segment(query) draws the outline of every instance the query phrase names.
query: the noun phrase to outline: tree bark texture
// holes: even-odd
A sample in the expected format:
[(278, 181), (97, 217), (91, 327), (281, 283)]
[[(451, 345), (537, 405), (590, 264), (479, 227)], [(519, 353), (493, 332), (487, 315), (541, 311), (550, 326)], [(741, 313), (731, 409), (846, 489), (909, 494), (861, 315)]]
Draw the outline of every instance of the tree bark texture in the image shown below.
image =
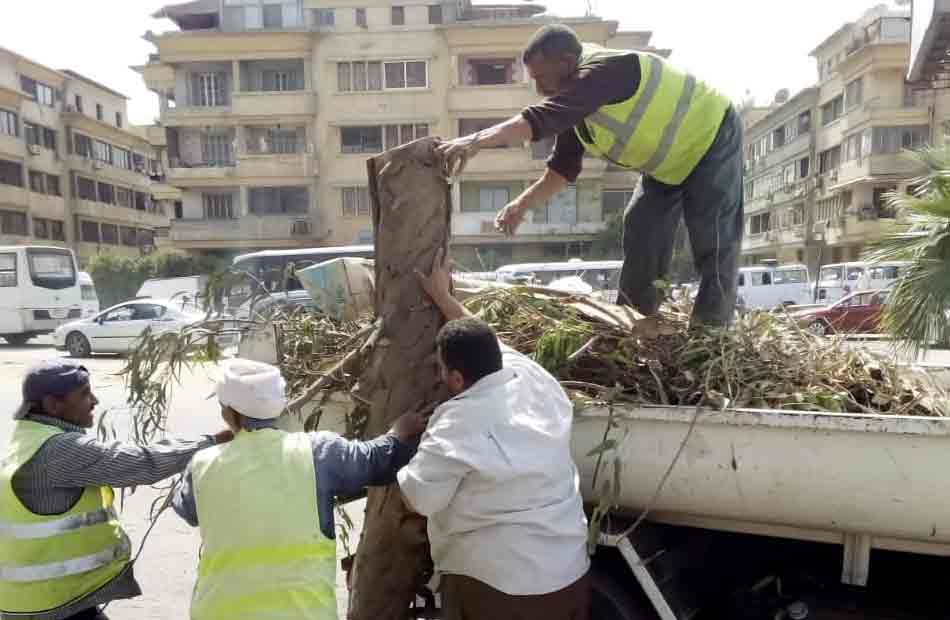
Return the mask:
[[(427, 138), (387, 152), (368, 161), (369, 188), (373, 209), (375, 239), (376, 313), (382, 320), (382, 334), (360, 381), (360, 392), (369, 397), (371, 409), (366, 436), (374, 437), (387, 432), (396, 417), (416, 407), (440, 403), (448, 397), (439, 379), (434, 340), (444, 320), (439, 311), (426, 297), (414, 274), (415, 268), (428, 273), (438, 249), (448, 250), (452, 201), (441, 158), (435, 150), (436, 140)], [(348, 618), (355, 620), (403, 620), (415, 594), (431, 567), (424, 519), (408, 510), (396, 485), (369, 490), (363, 531), (354, 566)]]

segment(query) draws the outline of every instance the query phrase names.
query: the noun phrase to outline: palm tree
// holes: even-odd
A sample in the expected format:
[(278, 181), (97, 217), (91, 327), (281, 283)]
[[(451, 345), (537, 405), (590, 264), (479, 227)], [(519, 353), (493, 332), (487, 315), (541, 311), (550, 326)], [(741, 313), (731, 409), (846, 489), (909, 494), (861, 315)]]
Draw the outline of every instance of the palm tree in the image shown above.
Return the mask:
[(898, 223), (884, 238), (875, 245), (867, 257), (869, 261), (910, 260), (911, 264), (894, 286), (884, 310), (883, 319), (884, 327), (914, 353), (930, 348), (933, 342), (945, 347), (950, 340), (950, 143), (906, 153), (923, 169), (923, 174), (912, 182), (913, 193), (891, 192), (885, 196), (888, 206), (898, 212)]

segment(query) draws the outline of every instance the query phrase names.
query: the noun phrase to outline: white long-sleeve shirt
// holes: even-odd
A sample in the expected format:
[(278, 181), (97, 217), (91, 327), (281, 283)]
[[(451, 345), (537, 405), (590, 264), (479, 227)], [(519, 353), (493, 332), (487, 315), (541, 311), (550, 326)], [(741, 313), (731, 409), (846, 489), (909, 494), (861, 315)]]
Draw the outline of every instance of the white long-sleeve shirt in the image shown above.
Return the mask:
[(437, 573), (470, 576), (510, 595), (548, 594), (572, 584), (586, 573), (590, 565), (585, 546), (587, 526), (580, 493), (578, 474), (570, 452), (572, 405), (557, 381), (535, 362), (503, 345), (503, 369), (480, 380), (463, 393), (441, 405), (433, 414), (415, 457), (397, 474), (401, 490), (413, 509), (427, 517), (432, 556)]

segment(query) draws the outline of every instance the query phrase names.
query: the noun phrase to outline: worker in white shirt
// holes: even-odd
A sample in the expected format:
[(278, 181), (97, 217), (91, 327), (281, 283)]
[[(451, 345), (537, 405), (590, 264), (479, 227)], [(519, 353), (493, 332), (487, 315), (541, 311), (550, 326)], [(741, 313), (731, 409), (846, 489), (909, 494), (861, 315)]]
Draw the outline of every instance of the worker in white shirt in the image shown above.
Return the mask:
[(500, 343), (491, 327), (471, 315), (451, 294), (451, 270), (440, 251), (429, 276), (418, 274), (422, 287), (448, 320), (437, 338), (440, 369), (453, 398), (436, 408), (416, 454), (397, 476), (403, 496), (414, 511), (428, 517), (428, 530), (445, 620), (491, 619), (496, 620), (588, 620), (590, 603), (589, 560), (586, 550), (586, 524), (577, 471), (569, 450), (573, 406), (555, 378), (533, 361)]

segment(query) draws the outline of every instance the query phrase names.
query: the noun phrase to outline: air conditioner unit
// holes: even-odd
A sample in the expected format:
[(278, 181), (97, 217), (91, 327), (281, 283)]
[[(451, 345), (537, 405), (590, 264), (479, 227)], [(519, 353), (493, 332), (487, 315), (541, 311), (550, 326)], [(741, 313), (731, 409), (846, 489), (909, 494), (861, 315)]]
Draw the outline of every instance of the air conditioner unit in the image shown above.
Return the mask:
[(92, 168), (95, 170), (101, 170), (104, 166), (103, 162), (102, 162), (98, 160), (93, 160), (92, 163)]
[(29, 144), (28, 147), (28, 152), (32, 155), (36, 156), (40, 154), (41, 150), (39, 145), (33, 144)]
[(304, 220), (301, 220), (292, 222), (292, 235), (302, 236), (311, 234), (311, 222)]

